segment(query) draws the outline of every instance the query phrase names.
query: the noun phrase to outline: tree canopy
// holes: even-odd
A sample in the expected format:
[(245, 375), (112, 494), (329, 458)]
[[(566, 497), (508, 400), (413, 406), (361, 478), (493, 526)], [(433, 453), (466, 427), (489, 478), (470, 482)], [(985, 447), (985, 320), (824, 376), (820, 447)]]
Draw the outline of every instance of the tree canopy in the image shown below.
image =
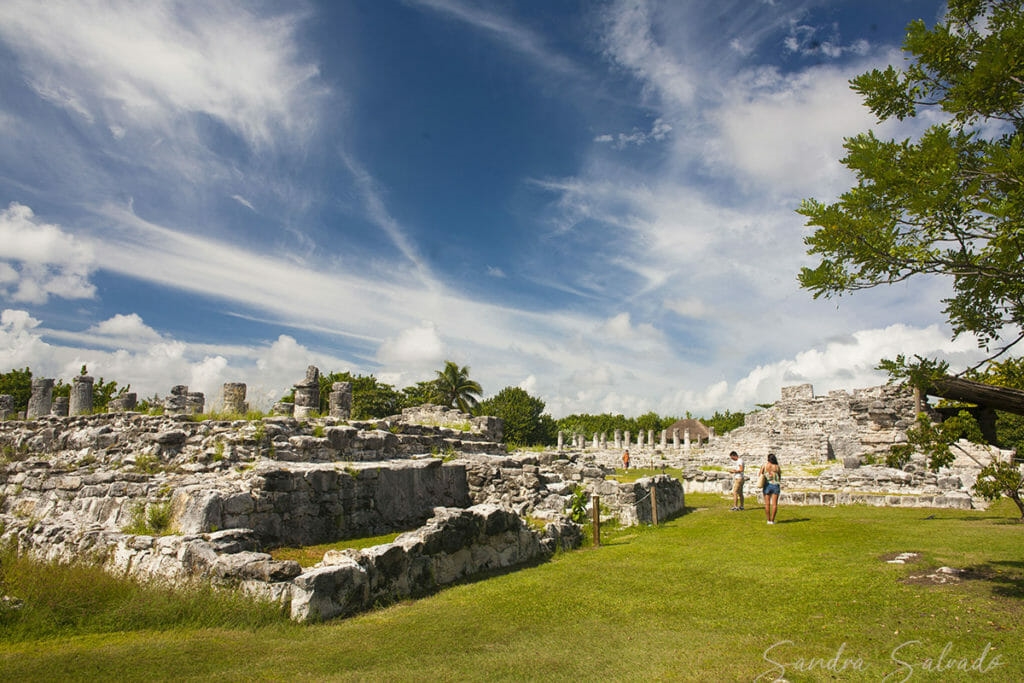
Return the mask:
[(505, 442), (511, 446), (547, 445), (555, 441), (557, 430), (554, 420), (544, 412), (545, 402), (532, 396), (520, 387), (510, 387), (503, 388), (497, 395), (480, 402), (475, 410), (476, 414), (494, 416), (503, 419)]
[(478, 398), (482, 393), (482, 389), (478, 382), (469, 379), (469, 366), (460, 367), (452, 361), (446, 361), (444, 369), (436, 372), (437, 377), (434, 381), (438, 395), (439, 403), (446, 407), (458, 407), (462, 412), (470, 413), (477, 404)]
[(945, 21), (929, 29), (921, 20), (909, 24), (903, 47), (912, 60), (905, 69), (874, 70), (852, 79), (852, 86), (879, 120), (914, 118), (926, 112), (939, 119), (914, 140), (881, 140), (871, 131), (846, 139), (843, 164), (855, 173), (856, 185), (831, 204), (805, 199), (798, 210), (816, 230), (805, 239), (810, 254), (821, 259), (815, 267), (802, 269), (798, 282), (816, 296), (829, 297), (921, 276), (949, 278), (953, 294), (942, 302), (955, 335), (972, 334), (993, 359), (1024, 338), (1024, 90), (1024, 0), (949, 0)]

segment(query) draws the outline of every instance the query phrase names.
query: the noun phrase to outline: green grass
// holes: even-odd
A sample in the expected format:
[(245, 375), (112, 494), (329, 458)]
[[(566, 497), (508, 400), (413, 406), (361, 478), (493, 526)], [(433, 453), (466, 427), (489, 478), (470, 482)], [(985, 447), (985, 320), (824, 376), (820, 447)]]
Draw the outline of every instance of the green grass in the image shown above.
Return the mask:
[[(267, 619), (262, 611), (251, 617), (222, 613), (201, 619), (183, 606), (181, 618), (171, 602), (154, 608), (156, 616), (102, 628), (114, 606), (75, 607), (75, 613), (97, 613), (88, 621), (60, 619), (79, 600), (53, 612), (52, 622), (23, 626), (12, 639), (7, 615), (0, 638), (0, 680), (131, 680), (253, 680), (623, 680), (746, 681), (784, 676), (788, 681), (865, 680), (949, 681), (956, 680), (1014, 681), (1024, 679), (1024, 556), (1021, 551), (1024, 532), (1012, 503), (1001, 502), (987, 512), (863, 507), (782, 507), (776, 526), (765, 525), (762, 511), (728, 512), (729, 501), (719, 496), (691, 494), (688, 512), (658, 527), (634, 527), (602, 532), (602, 546), (558, 555), (541, 565), (450, 588), (432, 597), (405, 602), (346, 620), (306, 626)], [(970, 578), (954, 585), (929, 585), (905, 581), (909, 576), (945, 565), (973, 570)], [(886, 564), (883, 557), (903, 551), (921, 552), (921, 561), (907, 565)], [(956, 670), (984, 655), (985, 674)], [(57, 595), (66, 591), (59, 574), (43, 579)], [(1, 593), (19, 593), (6, 579)]]
[(353, 539), (330, 543), (294, 548), (280, 548), (269, 551), (273, 558), (277, 560), (295, 560), (304, 568), (311, 567), (322, 560), (325, 553), (329, 550), (362, 549), (392, 542), (399, 536), (401, 532), (397, 532), (379, 536), (357, 539)]
[(667, 474), (678, 479), (682, 479), (682, 469), (668, 467), (664, 468), (648, 468), (636, 467), (628, 469), (616, 469), (615, 474), (606, 478), (613, 479), (622, 483), (632, 483), (644, 477), (651, 477), (662, 474)]

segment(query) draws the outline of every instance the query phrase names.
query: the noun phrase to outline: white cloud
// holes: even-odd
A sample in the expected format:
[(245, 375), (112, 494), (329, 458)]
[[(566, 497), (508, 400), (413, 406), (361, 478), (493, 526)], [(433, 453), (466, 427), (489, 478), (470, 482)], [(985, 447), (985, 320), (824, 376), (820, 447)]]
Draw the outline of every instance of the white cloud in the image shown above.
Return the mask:
[(118, 314), (91, 327), (88, 331), (90, 333), (115, 339), (136, 342), (157, 342), (162, 340), (161, 336), (152, 328), (145, 324), (138, 314), (133, 313), (128, 315)]
[(706, 148), (710, 154), (709, 160), (725, 176), (736, 173), (761, 187), (786, 196), (832, 192), (850, 180), (849, 172), (838, 162), (843, 155), (842, 144), (844, 137), (871, 128), (876, 121), (849, 86), (848, 80), (857, 70), (815, 67), (786, 77), (771, 69), (748, 72), (732, 81), (723, 102), (707, 114), (707, 120), (713, 123), (717, 134)]
[(666, 300), (665, 307), (685, 317), (700, 319), (706, 317), (710, 312), (708, 307), (699, 297), (688, 297), (684, 298), (677, 298)]
[[(0, 293), (14, 302), (43, 304), (52, 296), (70, 299), (94, 298), (96, 290), (88, 279), (95, 266), (95, 259), (92, 245), (82, 241), (58, 227), (38, 220), (30, 208), (13, 201), (6, 210), (0, 211), (0, 266)], [(14, 287), (11, 293), (8, 286)]]
[(61, 378), (68, 382), (86, 364), (91, 375), (128, 386), (142, 398), (167, 395), (171, 387), (181, 384), (205, 394), (207, 410), (220, 406), (223, 383), (228, 382), (246, 382), (248, 400), (253, 407), (267, 409), (304, 376), (307, 365), (316, 365), (324, 372), (346, 369), (345, 361), (312, 351), (284, 334), (269, 345), (211, 347), (191, 344), (162, 337), (148, 344), (129, 344), (132, 348), (105, 349), (89, 345), (88, 339), (127, 332), (145, 336), (147, 328), (135, 314), (111, 319), (80, 335), (64, 333), (73, 344), (65, 345), (46, 341), (44, 337), (60, 339), (61, 335), (42, 327), (41, 322), (22, 310), (6, 309), (0, 316), (0, 368), (30, 367), (35, 376)]
[(640, 80), (648, 83), (672, 107), (687, 106), (693, 102), (698, 86), (699, 78), (685, 62), (678, 60), (671, 50), (655, 37), (653, 29), (653, 10), (645, 0), (640, 2), (619, 3), (610, 8), (607, 15), (608, 25), (603, 36), (609, 58), (633, 72)]
[(603, 143), (608, 142), (617, 149), (623, 149), (630, 146), (642, 146), (651, 141), (663, 141), (672, 130), (672, 126), (666, 122), (661, 117), (654, 121), (650, 130), (645, 132), (635, 128), (629, 133), (619, 133), (615, 136), (608, 134), (600, 135), (594, 138), (595, 142)]
[(294, 49), (293, 36), (303, 17), (297, 14), (257, 16), (252, 5), (240, 2), (221, 2), (196, 6), (186, 15), (170, 1), (84, 3), (59, 1), (40, 3), (29, 0), (10, 0), (0, 4), (0, 37), (18, 52), (32, 88), (45, 99), (72, 111), (88, 121), (114, 115), (119, 128), (131, 124), (171, 130), (174, 118), (202, 111), (220, 120), (253, 145), (271, 145), (277, 131), (300, 134), (310, 123), (302, 100), (316, 94), (311, 84), (319, 72), (315, 65), (303, 63)]
[(500, 44), (525, 56), (535, 63), (547, 70), (578, 78), (581, 72), (571, 60), (548, 46), (543, 37), (509, 17), (497, 12), (457, 0), (411, 0), (412, 4), (435, 11), (467, 24), (490, 36)]
[(237, 194), (235, 194), (230, 197), (243, 206), (255, 212), (255, 209), (252, 203), (243, 197)]
[(401, 330), (395, 337), (386, 339), (381, 345), (377, 354), (377, 360), (383, 365), (389, 368), (406, 370), (415, 373), (443, 365), (445, 353), (445, 346), (436, 326), (430, 322), (425, 322), (418, 326)]

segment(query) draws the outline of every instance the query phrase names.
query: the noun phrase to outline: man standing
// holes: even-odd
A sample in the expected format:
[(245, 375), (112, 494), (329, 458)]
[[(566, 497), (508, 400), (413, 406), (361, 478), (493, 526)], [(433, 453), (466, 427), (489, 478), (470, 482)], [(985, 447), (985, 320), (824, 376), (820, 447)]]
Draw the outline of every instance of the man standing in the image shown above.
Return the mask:
[(734, 504), (731, 511), (740, 511), (744, 510), (744, 496), (743, 492), (744, 484), (744, 463), (736, 451), (731, 451), (729, 456), (733, 462), (733, 467), (730, 471), (733, 475), (733, 492)]

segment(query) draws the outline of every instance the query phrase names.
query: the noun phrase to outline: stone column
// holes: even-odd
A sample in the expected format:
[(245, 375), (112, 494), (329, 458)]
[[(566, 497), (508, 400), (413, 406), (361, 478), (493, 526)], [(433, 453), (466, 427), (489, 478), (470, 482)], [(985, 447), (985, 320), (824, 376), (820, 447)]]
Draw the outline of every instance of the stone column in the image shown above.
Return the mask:
[(684, 430), (684, 451), (689, 452), (691, 444), (690, 441), (690, 431), (688, 428)]
[(188, 392), (186, 398), (186, 413), (192, 415), (198, 415), (203, 413), (205, 409), (205, 395), (201, 392)]
[(709, 445), (715, 438), (715, 431), (714, 427), (709, 427), (709, 436), (708, 441)]
[(52, 396), (54, 383), (54, 379), (44, 378), (33, 378), (31, 382), (31, 395), (28, 404), (26, 414), (26, 419), (31, 419), (50, 414), (52, 407)]
[(678, 451), (680, 446), (680, 441), (679, 428), (675, 428), (673, 431), (673, 449)]
[(247, 385), (244, 383), (224, 383), (222, 391), (223, 409), (225, 413), (244, 415), (248, 412), (248, 406), (246, 401)]
[(278, 401), (272, 405), (272, 412), (274, 415), (287, 416), (292, 416), (294, 413), (294, 403), (282, 401)]
[(624, 448), (628, 448), (631, 447), (631, 432), (627, 430), (623, 432)]
[(564, 447), (564, 430), (559, 430), (557, 434), (557, 448), (560, 453)]
[(602, 431), (600, 438), (600, 447), (603, 451), (607, 449), (607, 433)]
[(176, 385), (170, 389), (170, 395), (164, 401), (164, 409), (166, 414), (171, 415), (182, 415), (187, 414), (188, 406), (188, 389), (187, 385)]
[(653, 451), (655, 443), (654, 434), (654, 430), (652, 429), (647, 431), (647, 442), (649, 446)]
[(638, 452), (643, 450), (644, 442), (644, 430), (638, 430), (637, 439), (637, 448)]
[(660, 448), (664, 451), (667, 447), (667, 430), (662, 430), (660, 436)]
[(333, 418), (344, 420), (348, 420), (351, 416), (352, 398), (352, 386), (351, 382), (334, 382), (332, 385), (332, 390), (329, 395), (329, 415)]
[(70, 397), (58, 396), (53, 399), (51, 409), (51, 414), (55, 416), (66, 417), (69, 415), (70, 405)]
[(87, 375), (80, 375), (73, 378), (71, 387), (68, 414), (72, 416), (85, 415), (91, 414), (93, 409), (93, 396), (94, 378)]
[(599, 440), (598, 433), (594, 431), (592, 439), (592, 448), (596, 451), (599, 447)]
[(5, 420), (15, 412), (14, 406), (15, 404), (13, 395), (5, 394), (0, 394), (0, 420)]
[(108, 412), (127, 412), (134, 411), (137, 406), (137, 394), (133, 392), (128, 392), (120, 396), (111, 399), (108, 405)]
[(319, 395), (320, 391), (319, 380), (319, 371), (317, 367), (311, 365), (307, 367), (305, 379), (294, 385), (294, 418), (299, 419), (305, 419), (312, 413), (319, 411)]
[(616, 450), (622, 449), (622, 430), (616, 429), (614, 432), (614, 446)]

